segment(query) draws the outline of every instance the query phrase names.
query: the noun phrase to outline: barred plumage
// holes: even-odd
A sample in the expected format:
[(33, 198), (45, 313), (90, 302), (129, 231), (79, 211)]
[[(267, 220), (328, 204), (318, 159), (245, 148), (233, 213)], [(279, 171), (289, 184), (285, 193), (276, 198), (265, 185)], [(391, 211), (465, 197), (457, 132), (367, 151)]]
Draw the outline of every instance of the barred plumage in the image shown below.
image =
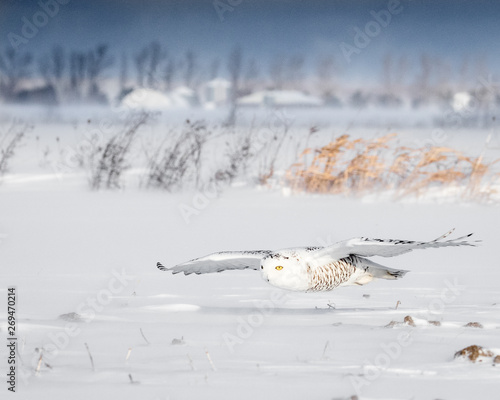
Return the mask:
[(328, 291), (333, 289), (345, 282), (356, 272), (356, 265), (360, 260), (355, 256), (350, 256), (340, 260), (334, 261), (328, 264), (320, 266), (314, 269), (309, 269), (310, 274), (309, 291)]

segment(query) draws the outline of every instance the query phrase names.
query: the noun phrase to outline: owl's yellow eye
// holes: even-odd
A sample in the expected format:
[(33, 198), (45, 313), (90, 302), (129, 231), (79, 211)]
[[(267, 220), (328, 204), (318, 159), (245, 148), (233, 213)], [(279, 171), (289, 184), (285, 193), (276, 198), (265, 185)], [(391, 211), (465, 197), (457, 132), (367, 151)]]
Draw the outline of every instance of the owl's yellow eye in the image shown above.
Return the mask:
[(283, 268), (283, 266), (276, 266), (275, 269), (278, 270), (282, 270)]

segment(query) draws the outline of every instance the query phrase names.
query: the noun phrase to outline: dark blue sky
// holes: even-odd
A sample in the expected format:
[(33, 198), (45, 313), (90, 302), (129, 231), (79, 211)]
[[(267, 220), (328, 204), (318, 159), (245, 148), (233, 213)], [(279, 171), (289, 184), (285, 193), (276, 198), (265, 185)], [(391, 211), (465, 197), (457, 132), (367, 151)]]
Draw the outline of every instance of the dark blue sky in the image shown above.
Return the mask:
[[(99, 43), (107, 43), (115, 55), (125, 51), (133, 52), (152, 40), (159, 40), (171, 53), (178, 54), (192, 48), (203, 59), (210, 59), (218, 55), (224, 58), (234, 45), (241, 44), (245, 54), (263, 62), (279, 55), (304, 54), (308, 59), (331, 54), (348, 70), (366, 73), (387, 53), (417, 57), (424, 52), (441, 57), (451, 63), (458, 62), (466, 55), (485, 58), (493, 69), (500, 64), (500, 1), (464, 0), (449, 1), (429, 0), (402, 0), (399, 5), (400, 13), (391, 16), (391, 22), (358, 54), (353, 54), (351, 63), (346, 63), (339, 45), (343, 42), (352, 46), (356, 27), (363, 29), (374, 19), (370, 11), (388, 10), (389, 1), (353, 1), (243, 0), (230, 11), (224, 12), (222, 22), (214, 6), (214, 0), (186, 1), (132, 0), (71, 0), (68, 4), (60, 5), (57, 14), (50, 18), (27, 43), (19, 45), (19, 49), (40, 52), (59, 44), (68, 49), (87, 49)], [(0, 0), (0, 38), (2, 47), (9, 46), (9, 33), (22, 36), (23, 17), (31, 22), (41, 10), (38, 0)], [(218, 4), (237, 4), (239, 0), (220, 0)], [(42, 0), (43, 3), (52, 4), (54, 0)]]

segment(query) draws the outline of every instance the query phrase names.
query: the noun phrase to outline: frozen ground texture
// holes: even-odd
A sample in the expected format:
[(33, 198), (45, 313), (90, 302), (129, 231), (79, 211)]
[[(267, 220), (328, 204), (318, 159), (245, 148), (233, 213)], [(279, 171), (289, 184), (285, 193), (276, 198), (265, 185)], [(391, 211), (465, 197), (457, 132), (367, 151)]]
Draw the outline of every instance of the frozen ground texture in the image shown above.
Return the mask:
[[(480, 364), (454, 359), (454, 353), (474, 343), (500, 354), (500, 297), (497, 240), (500, 221), (499, 207), (457, 204), (372, 202), (329, 196), (284, 196), (279, 192), (245, 187), (228, 189), (208, 202), (186, 223), (178, 208), (183, 204), (190, 205), (199, 193), (172, 194), (131, 188), (118, 192), (89, 192), (83, 175), (69, 174), (60, 181), (49, 174), (35, 174), (28, 156), (15, 161), (25, 169), (0, 185), (0, 295), (5, 299), (7, 286), (17, 286), (19, 352), (18, 399), (136, 399), (155, 400), (178, 399), (344, 399), (357, 394), (360, 399), (497, 399), (500, 391), (500, 366), (487, 359)], [(170, 265), (220, 250), (265, 249), (324, 244), (356, 236), (429, 240), (456, 226), (458, 235), (474, 232), (481, 246), (420, 251), (383, 261), (389, 266), (412, 271), (400, 281), (377, 281), (362, 287), (350, 287), (320, 294), (286, 293), (267, 285), (256, 271), (238, 271), (200, 276), (169, 275), (154, 268), (157, 261)], [(0, 336), (5, 338), (6, 301), (0, 301)], [(392, 321), (401, 322), (409, 314), (417, 326), (398, 324), (391, 328), (385, 327)], [(5, 345), (0, 352), (2, 377), (6, 368)], [(464, 327), (468, 322), (479, 322), (483, 328)], [(38, 374), (36, 370), (42, 347), (44, 351)], [(93, 357), (94, 371), (85, 345)], [(440, 321), (439, 327), (425, 321)]]

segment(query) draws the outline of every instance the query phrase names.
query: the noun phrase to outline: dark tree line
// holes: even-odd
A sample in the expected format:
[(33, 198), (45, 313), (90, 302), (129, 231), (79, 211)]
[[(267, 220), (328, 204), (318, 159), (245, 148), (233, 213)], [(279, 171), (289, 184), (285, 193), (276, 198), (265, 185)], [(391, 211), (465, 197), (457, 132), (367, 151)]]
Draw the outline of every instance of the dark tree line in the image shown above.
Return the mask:
[[(39, 96), (34, 100), (43, 100), (57, 102), (57, 98), (61, 97), (70, 101), (82, 101), (102, 103), (107, 101), (106, 96), (101, 89), (100, 85), (107, 70), (113, 66), (114, 59), (109, 53), (108, 45), (98, 45), (93, 49), (86, 51), (65, 51), (61, 46), (56, 46), (48, 53), (36, 58), (32, 54), (15, 51), (9, 48), (0, 54), (0, 96), (7, 101), (29, 101), (28, 94)], [(35, 81), (37, 89), (29, 91), (26, 83), (30, 80)]]
[(69, 50), (57, 45), (46, 53), (39, 56), (7, 47), (0, 51), (0, 98), (6, 102), (39, 101), (45, 103), (75, 103), (80, 102), (105, 103), (119, 99), (135, 88), (149, 88), (167, 92), (181, 85), (197, 91), (208, 81), (224, 76), (231, 84), (229, 103), (231, 108), (228, 123), (235, 121), (237, 98), (262, 89), (286, 90), (299, 90), (317, 95), (331, 105), (348, 104), (357, 107), (362, 107), (370, 103), (392, 106), (401, 104), (403, 97), (410, 99), (415, 106), (437, 101), (447, 101), (458, 91), (471, 90), (480, 76), (488, 76), (488, 63), (481, 57), (470, 58), (466, 57), (460, 65), (453, 65), (439, 57), (425, 54), (412, 58), (387, 54), (382, 58), (379, 66), (371, 66), (369, 78), (376, 79), (377, 84), (369, 86), (362, 83), (356, 87), (348, 87), (350, 79), (344, 79), (345, 65), (331, 54), (326, 54), (310, 60), (300, 54), (278, 54), (265, 62), (248, 56), (240, 46), (236, 46), (225, 56), (216, 55), (208, 60), (202, 60), (192, 49), (175, 53), (157, 41), (152, 41), (138, 50), (114, 55), (106, 43), (87, 50)]
[[(259, 89), (300, 89), (306, 76), (304, 56), (294, 55), (287, 57), (280, 55), (268, 66), (264, 65), (255, 58), (246, 57), (241, 46), (234, 47), (226, 57), (216, 56), (209, 60), (203, 62), (196, 53), (189, 49), (179, 54), (174, 54), (157, 41), (153, 41), (134, 52), (112, 55), (108, 45), (101, 44), (89, 50), (69, 50), (57, 45), (49, 51), (39, 56), (9, 48), (0, 51), (0, 97), (9, 102), (19, 101), (28, 88), (36, 87), (40, 94), (55, 97), (61, 102), (87, 102), (100, 103), (108, 101), (105, 94), (110, 92), (104, 89), (107, 81), (115, 80), (114, 87), (118, 86), (118, 98), (134, 88), (139, 87), (150, 88), (163, 91), (170, 91), (180, 84), (197, 91), (203, 83), (224, 76), (233, 86), (229, 101), (234, 104), (239, 96), (247, 94)], [(334, 71), (324, 74), (327, 80), (334, 76)]]

